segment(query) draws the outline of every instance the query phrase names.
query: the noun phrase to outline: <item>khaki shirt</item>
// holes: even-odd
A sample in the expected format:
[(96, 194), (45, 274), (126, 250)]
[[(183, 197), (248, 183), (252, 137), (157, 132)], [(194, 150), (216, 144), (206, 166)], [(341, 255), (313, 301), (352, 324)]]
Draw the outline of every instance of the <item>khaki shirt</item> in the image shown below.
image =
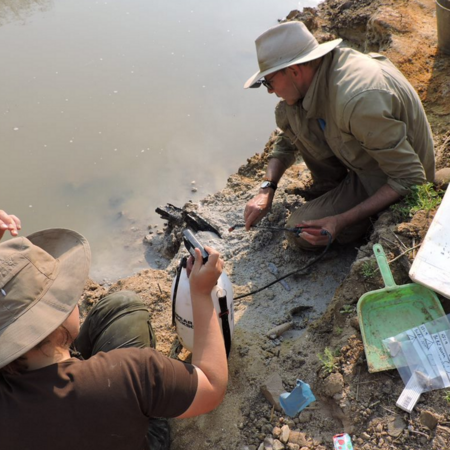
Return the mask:
[(435, 162), (432, 133), (419, 97), (410, 84), (388, 59), (378, 54), (365, 55), (352, 49), (337, 48), (325, 56), (304, 99), (291, 107), (281, 100), (275, 111), (277, 125), (283, 131), (277, 140), (271, 156), (280, 160), (287, 168), (295, 162), (297, 152), (305, 152), (318, 161), (335, 156), (350, 170), (355, 172), (369, 195), (373, 195), (380, 187), (387, 183), (400, 195), (407, 195), (411, 186), (434, 180)]

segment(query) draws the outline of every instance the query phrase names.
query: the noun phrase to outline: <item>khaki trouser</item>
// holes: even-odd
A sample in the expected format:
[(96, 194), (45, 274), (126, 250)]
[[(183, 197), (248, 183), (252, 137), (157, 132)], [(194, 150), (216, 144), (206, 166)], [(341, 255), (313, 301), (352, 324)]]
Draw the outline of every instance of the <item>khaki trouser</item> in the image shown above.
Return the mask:
[[(340, 214), (349, 210), (368, 198), (368, 196), (357, 175), (353, 172), (349, 172), (343, 181), (335, 188), (314, 200), (307, 202), (292, 213), (287, 222), (287, 227), (294, 227), (301, 222), (310, 220), (319, 219)], [(344, 244), (351, 242), (361, 237), (366, 233), (370, 226), (370, 220), (366, 219), (343, 230), (336, 238), (337, 242)], [(285, 234), (291, 247), (307, 250), (318, 249), (310, 244), (300, 237), (296, 237), (294, 233), (289, 232)]]

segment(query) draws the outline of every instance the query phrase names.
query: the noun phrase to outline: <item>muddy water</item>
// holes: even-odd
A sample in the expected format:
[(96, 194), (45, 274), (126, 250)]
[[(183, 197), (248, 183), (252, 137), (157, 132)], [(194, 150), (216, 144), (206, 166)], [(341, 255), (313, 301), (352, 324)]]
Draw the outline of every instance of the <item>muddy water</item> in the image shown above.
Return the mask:
[[(22, 219), (24, 234), (51, 227), (68, 227), (83, 233), (91, 243), (93, 254), (92, 276), (96, 279), (124, 276), (155, 261), (141, 242), (148, 225), (160, 223), (154, 211), (157, 206), (170, 202), (180, 206), (190, 199), (195, 201), (222, 188), (227, 178), (252, 154), (261, 151), (274, 125), (272, 111), (277, 99), (261, 90), (243, 90), (243, 82), (257, 70), (253, 39), (293, 9), (316, 5), (318, 1), (230, 0), (225, 2), (148, 0), (109, 1), (75, 0), (0, 0), (0, 129), (1, 143), (0, 208), (16, 213)], [(191, 192), (194, 180), (198, 192)]]

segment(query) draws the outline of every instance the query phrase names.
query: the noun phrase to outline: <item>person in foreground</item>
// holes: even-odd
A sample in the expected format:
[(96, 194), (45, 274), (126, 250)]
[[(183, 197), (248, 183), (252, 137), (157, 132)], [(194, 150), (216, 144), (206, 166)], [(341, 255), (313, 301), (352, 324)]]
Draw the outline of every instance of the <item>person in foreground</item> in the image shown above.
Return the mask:
[(328, 237), (311, 229), (326, 229), (337, 242), (348, 243), (364, 235), (370, 226), (370, 217), (377, 214), (409, 193), (412, 186), (433, 182), (435, 174), (435, 160), (432, 133), (419, 97), (410, 84), (388, 59), (378, 53), (363, 54), (355, 50), (341, 47), (341, 39), (319, 44), (303, 23), (297, 21), (280, 24), (270, 29), (256, 39), (256, 48), (260, 70), (245, 83), (244, 88), (265, 86), (270, 94), (274, 93), (282, 99), (275, 109), (276, 122), (281, 132), (275, 143), (259, 193), (247, 203), (244, 215), (247, 230), (265, 216), (271, 207), (277, 185), (287, 168), (294, 164), (298, 151), (311, 173), (313, 184), (311, 190), (316, 196), (291, 214), (287, 227), (301, 226), (308, 228), (297, 237), (292, 232), (287, 235), (292, 246), (304, 249), (313, 249), (327, 244)]
[[(24, 237), (13, 238), (0, 244), (0, 425), (1, 447), (10, 450), (91, 450), (119, 450), (168, 449), (170, 442), (167, 421), (159, 418), (186, 418), (206, 413), (219, 406), (225, 394), (228, 378), (224, 343), (211, 297), (211, 291), (222, 271), (223, 263), (216, 251), (208, 247), (210, 255), (207, 263), (203, 265), (199, 250), (190, 274), (190, 283), (195, 325), (192, 365), (168, 358), (154, 350), (155, 339), (146, 307), (135, 293), (128, 291), (113, 293), (99, 301), (89, 313), (80, 330), (78, 305), (89, 272), (90, 250), (86, 239), (74, 231), (63, 229), (49, 229)], [(71, 344), (81, 355), (82, 359), (73, 356)]]

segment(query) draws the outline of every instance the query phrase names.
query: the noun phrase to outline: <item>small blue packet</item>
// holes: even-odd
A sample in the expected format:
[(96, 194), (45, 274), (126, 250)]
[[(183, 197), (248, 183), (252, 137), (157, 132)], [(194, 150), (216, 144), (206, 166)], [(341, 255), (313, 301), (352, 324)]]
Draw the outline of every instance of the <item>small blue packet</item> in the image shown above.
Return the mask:
[(291, 393), (282, 393), (279, 397), (280, 404), (285, 413), (290, 417), (294, 417), (311, 403), (317, 400), (316, 399), (311, 390), (309, 385), (301, 380), (297, 380), (297, 385)]

